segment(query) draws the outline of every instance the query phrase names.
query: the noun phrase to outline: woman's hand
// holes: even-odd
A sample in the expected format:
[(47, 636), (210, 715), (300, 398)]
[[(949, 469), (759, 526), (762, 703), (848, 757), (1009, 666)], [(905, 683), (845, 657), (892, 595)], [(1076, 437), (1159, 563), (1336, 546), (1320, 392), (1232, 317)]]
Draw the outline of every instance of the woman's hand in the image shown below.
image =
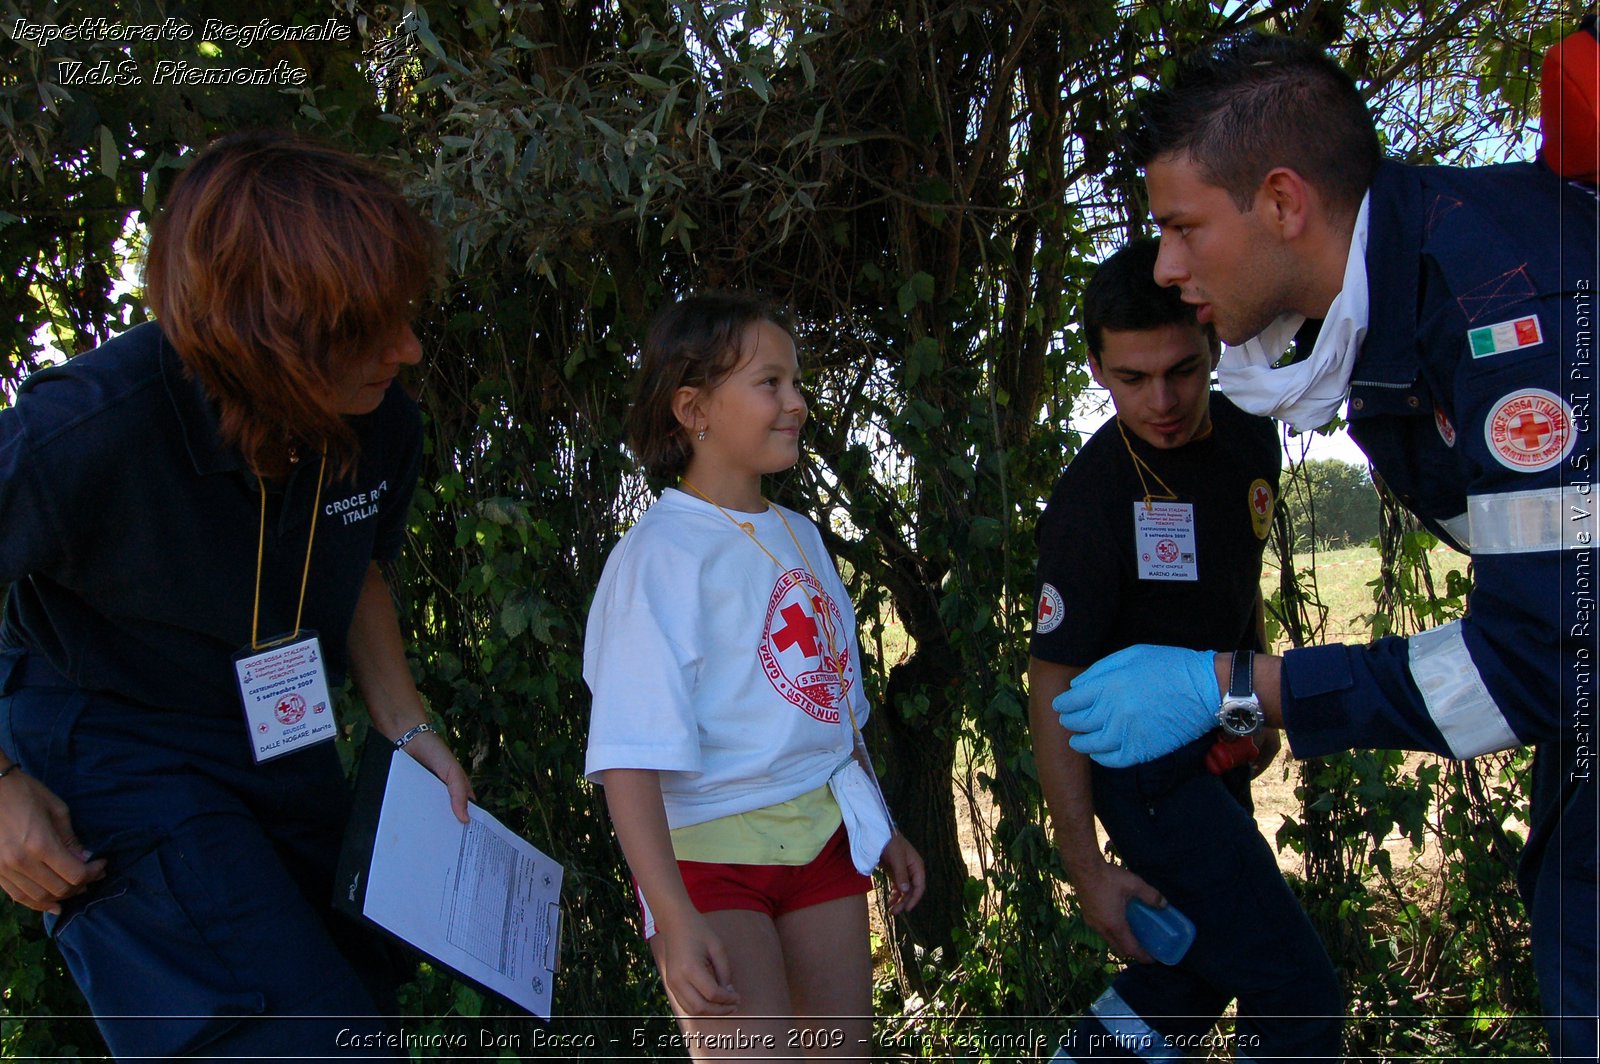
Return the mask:
[[(392, 741), (411, 731), (419, 721), (426, 720), (426, 712), (409, 670), (392, 598), (378, 563), (371, 562), (368, 568), (347, 637), (352, 677), (369, 710), (375, 730)], [(446, 784), (454, 814), (461, 823), (468, 823), (467, 801), (476, 797), (470, 780), (440, 734), (431, 730), (414, 733), (402, 749)]]
[(75, 835), (67, 806), (52, 791), (17, 767), (0, 779), (0, 886), (14, 901), (36, 911), (60, 914), (60, 902), (83, 892), (89, 884), (105, 875), (105, 859), (92, 860)]
[(424, 732), (414, 736), (402, 749), (447, 785), (453, 813), (464, 824), (469, 822), (467, 801), (476, 799), (476, 795), (466, 771), (455, 757), (442, 737), (435, 732)]

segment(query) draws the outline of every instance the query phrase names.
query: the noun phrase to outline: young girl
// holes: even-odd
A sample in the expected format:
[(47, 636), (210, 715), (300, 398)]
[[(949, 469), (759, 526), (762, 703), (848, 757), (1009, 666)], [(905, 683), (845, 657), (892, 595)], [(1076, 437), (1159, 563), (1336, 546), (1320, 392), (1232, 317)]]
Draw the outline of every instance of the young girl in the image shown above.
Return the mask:
[(814, 525), (764, 499), (760, 479), (796, 463), (807, 408), (797, 388), (798, 364), (793, 336), (770, 309), (752, 297), (703, 293), (667, 307), (653, 321), (643, 352), (639, 395), (628, 419), (629, 442), (650, 475), (675, 481), (611, 553), (590, 611), (583, 670), (594, 697), (585, 774), (605, 787), (608, 806), (633, 877), (649, 945), (695, 1059), (735, 1056), (871, 1056), (871, 1016), (867, 892), (880, 857), (891, 878), (889, 912), (908, 911), (925, 886), (921, 857), (891, 825), (858, 735), (866, 716), (852, 606)]

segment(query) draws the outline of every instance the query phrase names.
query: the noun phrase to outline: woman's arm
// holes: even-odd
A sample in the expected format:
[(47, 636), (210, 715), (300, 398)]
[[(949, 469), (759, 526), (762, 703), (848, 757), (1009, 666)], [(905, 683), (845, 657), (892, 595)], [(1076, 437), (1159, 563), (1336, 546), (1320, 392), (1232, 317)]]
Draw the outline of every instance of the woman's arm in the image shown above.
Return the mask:
[[(348, 637), (351, 675), (368, 708), (375, 730), (392, 742), (416, 725), (427, 722), (427, 715), (405, 659), (404, 646), (391, 594), (377, 562), (370, 562), (354, 613)], [(476, 797), (467, 774), (438, 733), (429, 731), (415, 735), (403, 749), (447, 785), (454, 814), (463, 823), (468, 822), (467, 801)]]

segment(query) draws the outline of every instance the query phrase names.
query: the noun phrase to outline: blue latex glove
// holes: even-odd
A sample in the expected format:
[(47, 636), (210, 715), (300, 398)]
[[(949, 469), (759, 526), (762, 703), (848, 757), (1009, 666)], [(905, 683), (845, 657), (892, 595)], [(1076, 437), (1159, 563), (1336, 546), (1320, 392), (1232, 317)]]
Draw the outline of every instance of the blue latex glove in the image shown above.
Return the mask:
[(1073, 748), (1110, 768), (1123, 768), (1149, 761), (1175, 750), (1215, 728), (1222, 695), (1214, 671), (1214, 653), (1163, 646), (1135, 645), (1103, 658), (1074, 679), (1070, 687), (1051, 703), (1065, 729), (1074, 733), (1069, 742)]

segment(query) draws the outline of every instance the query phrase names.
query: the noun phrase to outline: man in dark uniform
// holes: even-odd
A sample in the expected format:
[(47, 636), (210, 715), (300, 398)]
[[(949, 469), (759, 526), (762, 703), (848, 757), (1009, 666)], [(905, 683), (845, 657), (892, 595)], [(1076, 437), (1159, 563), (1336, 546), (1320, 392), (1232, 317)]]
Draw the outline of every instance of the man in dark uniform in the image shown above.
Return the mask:
[[(1349, 77), (1321, 51), (1305, 43), (1252, 34), (1226, 40), (1186, 62), (1171, 85), (1147, 99), (1130, 136), (1163, 240), (1155, 278), (1178, 289), (1229, 346), (1219, 371), (1223, 390), (1243, 407), (1310, 430), (1331, 419), (1348, 396), (1349, 429), (1387, 485), (1433, 533), (1473, 556), (1474, 584), (1465, 618), (1410, 637), (1382, 639), (1368, 647), (1326, 646), (1257, 660), (1252, 711), (1287, 731), (1294, 755), (1304, 758), (1359, 746), (1427, 750), (1459, 758), (1535, 743), (1532, 824), (1519, 882), (1532, 917), (1534, 960), (1554, 1055), (1592, 1061), (1596, 1055), (1597, 792), (1593, 780), (1594, 669), (1600, 650), (1594, 619), (1594, 293), (1598, 263), (1595, 195), (1532, 163), (1457, 170), (1383, 162), (1370, 116)], [(1056, 703), (1076, 748), (1106, 764), (1129, 765), (1160, 755), (1215, 726), (1233, 655), (1140, 646), (1101, 662)], [(1295, 334), (1303, 358), (1276, 365)]]
[[(1174, 291), (1156, 286), (1152, 274), (1159, 245), (1151, 238), (1128, 245), (1102, 263), (1084, 291), (1083, 328), (1092, 374), (1110, 393), (1117, 414), (1090, 439), (1061, 476), (1039, 525), (1039, 593), (1029, 672), (1030, 714), (1036, 762), (1064, 865), (1086, 920), (1118, 952), (1142, 962), (1123, 970), (1063, 1045), (1058, 1060), (1194, 1052), (1231, 999), (1239, 1002), (1236, 1030), (1240, 1059), (1328, 1059), (1340, 1056), (1342, 997), (1331, 963), (1251, 816), (1249, 781), (1273, 756), (1245, 742), (1220, 746), (1212, 733), (1146, 765), (1110, 770), (1072, 750), (1050, 704), (1075, 676), (1108, 653), (1139, 643), (1265, 650), (1260, 580), (1262, 553), (1278, 488), (1282, 449), (1270, 420), (1246, 415), (1209, 388), (1218, 345)], [(1158, 906), (1164, 898), (1195, 922), (1196, 940), (1176, 967), (1154, 964), (1130, 931), (1125, 913), (1130, 897)], [(1094, 830), (1097, 813), (1125, 867), (1104, 860)]]

